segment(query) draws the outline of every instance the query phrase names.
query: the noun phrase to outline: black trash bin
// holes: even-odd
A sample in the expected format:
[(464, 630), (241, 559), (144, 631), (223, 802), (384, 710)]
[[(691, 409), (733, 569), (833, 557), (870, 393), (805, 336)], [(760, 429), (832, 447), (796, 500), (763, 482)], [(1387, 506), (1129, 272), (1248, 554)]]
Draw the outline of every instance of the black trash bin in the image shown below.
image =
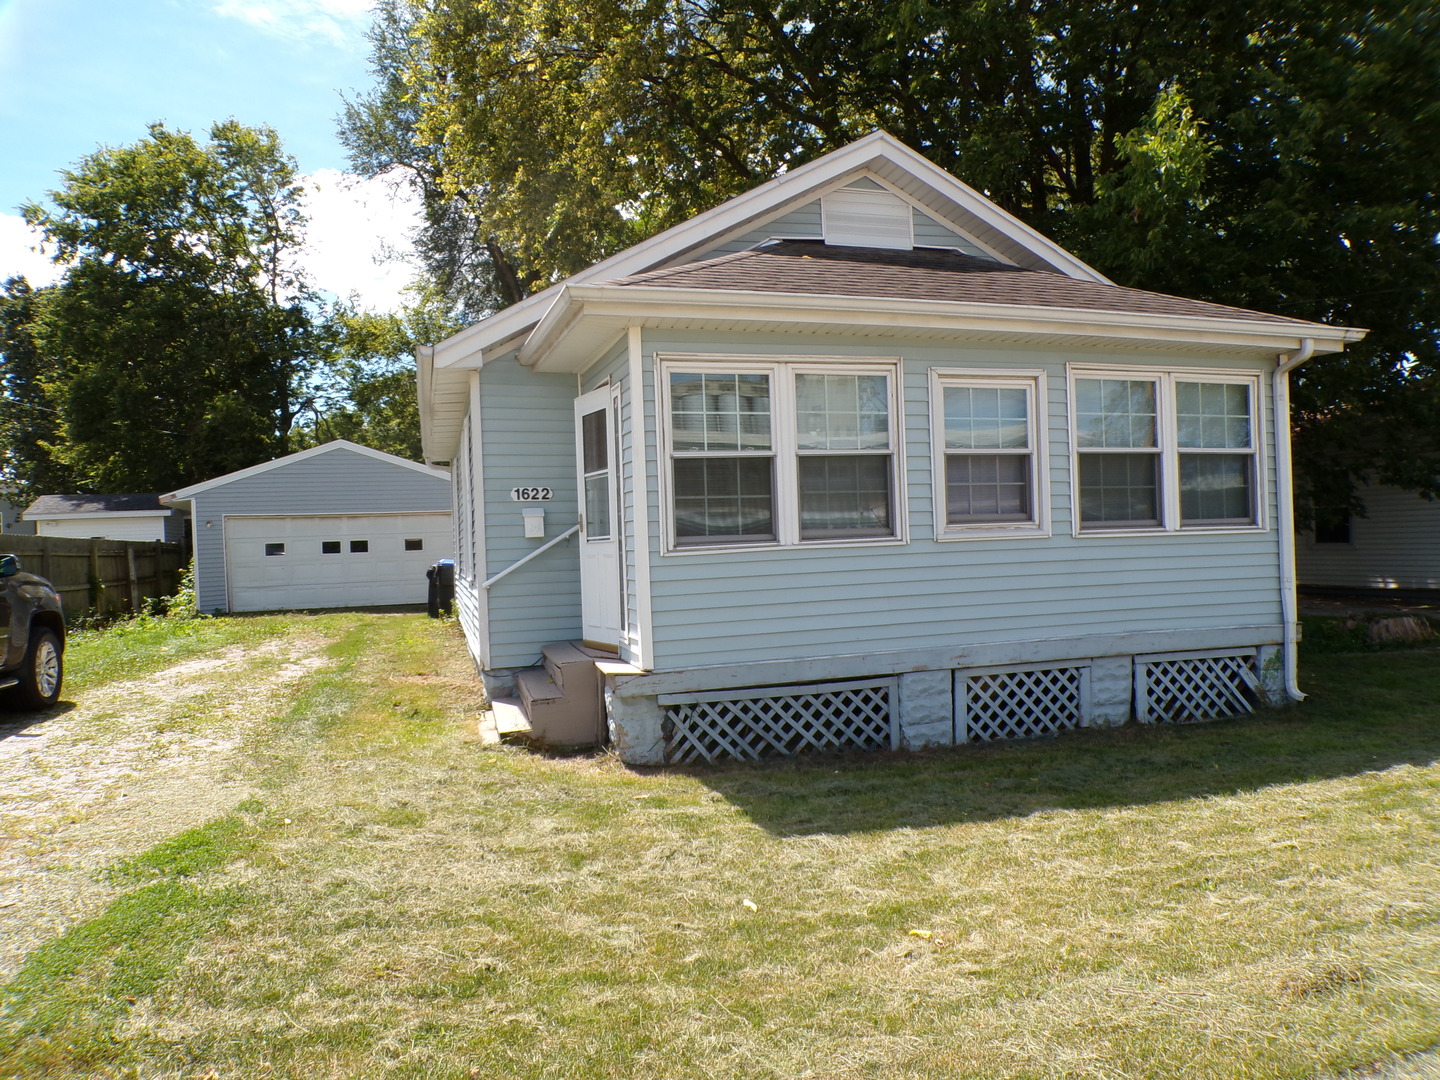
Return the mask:
[(454, 560), (441, 560), (427, 569), (426, 574), (429, 583), (428, 590), (427, 611), (430, 618), (437, 618), (452, 613), (454, 598), (455, 566)]

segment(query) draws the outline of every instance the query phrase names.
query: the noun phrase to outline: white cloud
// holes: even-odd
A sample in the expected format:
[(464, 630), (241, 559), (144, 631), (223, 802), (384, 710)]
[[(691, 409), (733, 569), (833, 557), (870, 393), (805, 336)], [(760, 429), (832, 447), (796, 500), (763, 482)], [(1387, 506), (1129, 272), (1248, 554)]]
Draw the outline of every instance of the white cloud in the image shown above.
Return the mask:
[(38, 232), (30, 228), (20, 215), (0, 213), (0, 280), (22, 275), (35, 287), (50, 284), (58, 279), (58, 268), (39, 249), (42, 237)]
[(290, 39), (321, 38), (337, 44), (347, 43), (368, 26), (374, 0), (218, 0), (212, 10), (222, 17), (236, 19), (273, 36)]
[[(313, 287), (342, 300), (353, 300), (369, 310), (394, 310), (403, 300), (402, 291), (414, 278), (412, 235), (421, 222), (419, 201), (410, 185), (398, 177), (379, 177), (368, 180), (336, 170), (320, 170), (301, 178), (306, 191), (307, 242), (298, 259)], [(38, 250), (41, 238), (19, 215), (0, 213), (0, 280), (23, 274), (35, 288), (58, 280), (58, 268)]]
[(306, 251), (300, 258), (312, 285), (342, 299), (355, 298), (360, 305), (372, 310), (394, 310), (402, 300), (401, 291), (414, 278), (415, 270), (411, 257), (413, 232), (421, 223), (419, 200), (411, 186), (397, 176), (383, 176), (367, 180), (335, 170), (320, 170), (304, 178), (308, 222)]

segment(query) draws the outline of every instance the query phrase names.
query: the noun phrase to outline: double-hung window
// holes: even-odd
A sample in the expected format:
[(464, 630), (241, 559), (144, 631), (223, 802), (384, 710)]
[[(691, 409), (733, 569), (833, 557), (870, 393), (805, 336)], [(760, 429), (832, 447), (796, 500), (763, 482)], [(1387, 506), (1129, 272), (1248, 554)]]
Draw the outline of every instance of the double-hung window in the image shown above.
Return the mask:
[(792, 545), (811, 542), (892, 539), (898, 537), (895, 367), (870, 363), (794, 361), (668, 361), (662, 367), (671, 549), (744, 544)]
[(1252, 377), (1219, 374), (1102, 372), (1072, 371), (1078, 531), (1256, 528), (1261, 525), (1261, 478), (1257, 403), (1260, 383)]
[(934, 436), (935, 517), (937, 539), (1044, 534), (1049, 520), (1038, 402), (1044, 398), (1044, 375), (1039, 372), (998, 375), (986, 373), (934, 370), (931, 379), (932, 429)]

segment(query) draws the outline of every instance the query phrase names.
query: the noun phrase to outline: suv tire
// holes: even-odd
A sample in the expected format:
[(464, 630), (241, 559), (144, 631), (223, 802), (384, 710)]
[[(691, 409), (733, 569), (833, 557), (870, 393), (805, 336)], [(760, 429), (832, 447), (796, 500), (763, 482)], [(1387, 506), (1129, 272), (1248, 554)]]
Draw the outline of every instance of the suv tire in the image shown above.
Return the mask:
[(54, 631), (47, 629), (36, 629), (31, 636), (23, 665), (15, 674), (20, 683), (10, 691), (13, 703), (26, 710), (41, 710), (54, 705), (59, 700), (63, 679), (63, 647)]

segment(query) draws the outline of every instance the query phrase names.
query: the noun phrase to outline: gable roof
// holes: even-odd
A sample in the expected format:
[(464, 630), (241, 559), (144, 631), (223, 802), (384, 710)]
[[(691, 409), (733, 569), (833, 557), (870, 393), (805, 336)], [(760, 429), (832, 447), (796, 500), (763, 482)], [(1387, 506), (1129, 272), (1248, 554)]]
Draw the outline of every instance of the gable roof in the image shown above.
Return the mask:
[(228, 484), (259, 475), (325, 454), (339, 451), (348, 452), (412, 470), (427, 476), (448, 481), (450, 473), (446, 470), (429, 466), (342, 439), (337, 439), (317, 446), (243, 469), (160, 496), (160, 501), (166, 503), (189, 501), (199, 494), (211, 491)]
[(26, 520), (38, 518), (54, 518), (72, 516), (89, 516), (106, 513), (151, 514), (158, 516), (168, 516), (173, 512), (161, 504), (160, 498), (156, 493), (143, 494), (93, 495), (80, 494), (76, 495), (57, 494), (40, 496), (26, 508), (22, 516)]
[(1234, 307), (1076, 279), (1052, 272), (1036, 271), (949, 251), (875, 249), (828, 245), (815, 241), (782, 241), (738, 253), (619, 279), (606, 284), (624, 287), (653, 286), (675, 289), (694, 289), (858, 297), (886, 297), (964, 303), (1009, 304), (1145, 314), (1240, 319), (1308, 327), (1304, 321)]
[(636, 274), (689, 258), (704, 247), (713, 247), (862, 176), (874, 177), (915, 203), (943, 224), (953, 224), (1014, 264), (1036, 269), (1052, 269), (1082, 280), (1108, 282), (1103, 275), (886, 132), (878, 130), (857, 141), (796, 168), (585, 269), (470, 326), (437, 345), (436, 366), (445, 367), (509, 340), (533, 327), (563, 286)]
[[(877, 131), (612, 256), (438, 343), (417, 349), (417, 377), (425, 459), (447, 460), (455, 446), (470, 402), (469, 372), (513, 351), (524, 365), (547, 371), (579, 371), (630, 324), (699, 329), (746, 328), (882, 336), (905, 332), (974, 340), (1096, 345), (1156, 344), (1188, 349), (1225, 348), (1273, 354), (1301, 351), (1309, 340), (1315, 352), (1335, 352), (1364, 332), (1122, 288), (890, 135)], [(820, 265), (802, 265), (792, 240), (708, 259), (705, 253), (765, 236), (765, 225), (856, 182), (862, 187), (890, 191), (994, 260), (923, 250), (848, 249), (815, 243), (804, 251)]]

